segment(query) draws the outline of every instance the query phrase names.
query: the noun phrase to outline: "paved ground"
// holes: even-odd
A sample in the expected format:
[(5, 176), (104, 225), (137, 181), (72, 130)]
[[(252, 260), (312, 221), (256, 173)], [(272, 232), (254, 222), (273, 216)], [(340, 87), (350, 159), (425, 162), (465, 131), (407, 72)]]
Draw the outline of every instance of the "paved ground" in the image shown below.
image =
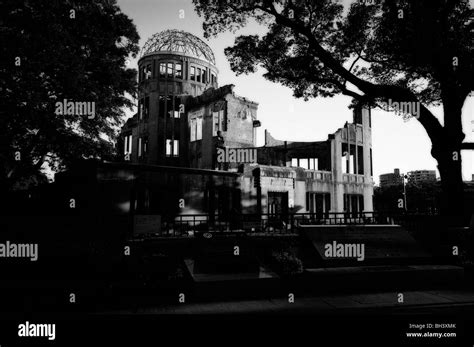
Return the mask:
[(409, 291), (403, 292), (403, 303), (398, 302), (398, 293), (392, 292), (310, 297), (295, 297), (294, 303), (289, 303), (287, 298), (276, 299), (236, 301), (227, 302), (177, 304), (161, 307), (154, 307), (129, 310), (112, 311), (106, 313), (119, 314), (128, 314), (132, 313), (141, 314), (230, 314), (234, 313), (245, 314), (304, 313), (321, 314), (376, 313), (428, 313), (459, 313), (474, 312), (474, 291), (467, 291), (434, 290), (430, 291)]

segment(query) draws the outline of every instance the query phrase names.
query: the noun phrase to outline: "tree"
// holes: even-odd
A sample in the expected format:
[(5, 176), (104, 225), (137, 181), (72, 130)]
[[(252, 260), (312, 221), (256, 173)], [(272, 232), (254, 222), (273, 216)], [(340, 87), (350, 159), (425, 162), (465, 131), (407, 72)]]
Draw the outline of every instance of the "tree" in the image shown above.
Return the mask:
[[(441, 178), (445, 204), (442, 211), (445, 215), (458, 216), (462, 214), (462, 201), (463, 187), (460, 151), (464, 136), (461, 121), (461, 110), (468, 95), (474, 88), (472, 12), (467, 0), (373, 1), (354, 1), (346, 13), (343, 6), (334, 0), (300, 1), (295, 0), (231, 1), (193, 0), (197, 13), (204, 18), (203, 28), (206, 38), (229, 30), (235, 32), (252, 18), (269, 30), (264, 36), (253, 35), (237, 36), (234, 45), (225, 50), (233, 71), (239, 74), (254, 73), (259, 66), (266, 70), (264, 77), (293, 89), (295, 97), (331, 97), (337, 94), (351, 96), (356, 103), (372, 107), (399, 102), (412, 102), (421, 107), (417, 119), (424, 128), (432, 144), (431, 154), (437, 160)], [(444, 125), (427, 109), (431, 105), (442, 105), (444, 110)]]
[[(83, 158), (107, 158), (114, 154), (113, 139), (121, 122), (123, 114), (122, 107), (132, 107), (133, 101), (125, 94), (136, 95), (136, 70), (127, 68), (127, 57), (138, 53), (138, 34), (132, 21), (122, 13), (114, 0), (58, 0), (48, 1), (26, 0), (3, 0), (0, 5), (1, 21), (0, 36), (1, 40), (0, 51), (0, 130), (0, 181), (3, 189), (11, 189), (20, 180), (39, 172), (42, 165), (47, 162), (56, 168), (64, 167), (73, 161)], [(66, 109), (62, 110), (60, 104), (67, 105)]]
[[(439, 209), (440, 197), (440, 186), (439, 182), (424, 182), (422, 183), (407, 183), (406, 188), (407, 202), (408, 212), (419, 213), (433, 213)], [(375, 210), (383, 212), (398, 211), (403, 212), (405, 208), (398, 206), (401, 198), (403, 201), (404, 194), (403, 184), (396, 185), (391, 185), (387, 187), (374, 187), (374, 206)]]

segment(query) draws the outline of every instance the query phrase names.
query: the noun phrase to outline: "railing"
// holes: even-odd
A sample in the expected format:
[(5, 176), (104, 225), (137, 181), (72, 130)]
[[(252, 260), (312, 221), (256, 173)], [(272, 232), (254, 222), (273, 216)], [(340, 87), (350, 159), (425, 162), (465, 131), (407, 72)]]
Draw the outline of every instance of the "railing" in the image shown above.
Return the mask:
[(359, 224), (391, 224), (392, 222), (391, 218), (385, 214), (380, 214), (376, 212), (349, 212), (335, 213), (328, 212), (324, 213), (302, 213), (294, 214), (293, 217), (298, 223), (298, 225), (310, 224), (317, 225), (336, 225)]
[(176, 237), (191, 237), (208, 232), (213, 233), (238, 232), (282, 234), (296, 233), (297, 229), (300, 225), (331, 225), (394, 224), (395, 218), (386, 213), (372, 212), (366, 212), (334, 213), (326, 212), (326, 213), (260, 214), (235, 214), (225, 217), (221, 215), (212, 216), (207, 214), (185, 215), (181, 215), (174, 218), (163, 219), (160, 230), (155, 233), (144, 236), (159, 237), (167, 236)]
[(354, 183), (364, 183), (365, 178), (364, 177), (363, 175), (355, 174), (350, 174), (344, 173), (342, 174), (343, 182)]
[(331, 181), (332, 179), (332, 174), (330, 171), (314, 170), (305, 170), (306, 174), (306, 178), (314, 180)]

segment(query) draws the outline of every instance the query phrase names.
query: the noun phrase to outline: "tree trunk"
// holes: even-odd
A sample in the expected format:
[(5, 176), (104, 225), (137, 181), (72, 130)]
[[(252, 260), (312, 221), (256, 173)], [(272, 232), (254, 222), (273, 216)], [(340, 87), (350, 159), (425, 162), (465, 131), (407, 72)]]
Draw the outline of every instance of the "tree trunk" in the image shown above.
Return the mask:
[(440, 173), (442, 190), (441, 203), (441, 213), (445, 218), (446, 222), (454, 226), (458, 226), (462, 225), (467, 214), (464, 208), (464, 185), (462, 175), (461, 147), (465, 137), (462, 127), (462, 109), (465, 98), (463, 98), (461, 93), (454, 93), (455, 87), (451, 85), (451, 81), (448, 81), (446, 89), (442, 90), (444, 114), (444, 127), (441, 136), (433, 143), (432, 152), (434, 157), (438, 162), (438, 168)]
[(446, 221), (452, 225), (461, 225), (463, 222), (463, 217), (465, 216), (464, 205), (464, 185), (462, 177), (462, 170), (461, 159), (460, 144), (450, 146), (445, 142), (442, 144), (444, 148), (440, 152), (433, 151), (433, 155), (438, 162), (438, 168), (441, 178), (441, 187), (442, 191), (440, 205), (440, 211), (442, 216), (446, 217)]

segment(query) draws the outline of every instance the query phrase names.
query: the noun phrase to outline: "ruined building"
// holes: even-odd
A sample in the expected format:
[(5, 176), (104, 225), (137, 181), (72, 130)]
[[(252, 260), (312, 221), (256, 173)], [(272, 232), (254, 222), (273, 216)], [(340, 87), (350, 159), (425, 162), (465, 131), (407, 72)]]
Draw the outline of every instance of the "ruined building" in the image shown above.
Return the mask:
[[(128, 121), (122, 129), (120, 145), (124, 150), (124, 157), (132, 162), (170, 166), (206, 168), (212, 167), (212, 159), (209, 155), (211, 147), (215, 145), (217, 133), (229, 127), (236, 129), (242, 125), (245, 129), (245, 135), (255, 124), (251, 121), (244, 124), (227, 122), (227, 113), (237, 113), (255, 118), (257, 104), (233, 95), (231, 86), (218, 87), (218, 73), (213, 52), (203, 41), (191, 34), (175, 30), (168, 30), (155, 35), (147, 41), (141, 52), (139, 67), (138, 113)], [(251, 130), (251, 138), (245, 139), (227, 137), (227, 141), (232, 145), (238, 146), (253, 145), (255, 136)], [(207, 122), (207, 117), (212, 117), (212, 122)]]
[(323, 216), (331, 212), (347, 212), (372, 211), (373, 182), (372, 174), (371, 123), (370, 109), (355, 108), (352, 123), (347, 123), (323, 141), (311, 142), (293, 142), (274, 139), (269, 133), (265, 131), (265, 146), (256, 147), (256, 128), (260, 126), (257, 116), (258, 103), (234, 94), (232, 85), (218, 86), (218, 71), (212, 51), (203, 41), (191, 34), (173, 29), (156, 34), (143, 47), (139, 63), (138, 113), (123, 126), (118, 144), (124, 159), (133, 163), (235, 172), (239, 174), (241, 198), (241, 213), (292, 213), (310, 212)]

